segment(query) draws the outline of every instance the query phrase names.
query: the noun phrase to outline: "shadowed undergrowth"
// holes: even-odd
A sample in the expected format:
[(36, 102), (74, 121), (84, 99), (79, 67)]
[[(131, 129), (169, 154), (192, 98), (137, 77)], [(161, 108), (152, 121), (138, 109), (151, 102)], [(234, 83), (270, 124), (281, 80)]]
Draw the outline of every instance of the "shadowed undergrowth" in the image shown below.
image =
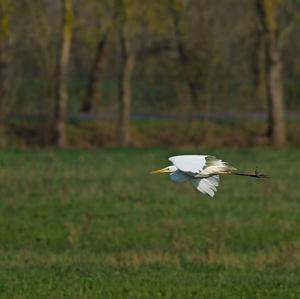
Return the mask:
[[(191, 147), (200, 146), (241, 148), (259, 146), (269, 146), (269, 140), (266, 135), (267, 129), (267, 122), (258, 120), (246, 120), (240, 121), (236, 120), (218, 121), (181, 120), (133, 120), (131, 124), (132, 145), (139, 147), (161, 146), (176, 147)], [(106, 146), (116, 146), (118, 143), (116, 121), (72, 121), (67, 124), (67, 134), (69, 147), (75, 148), (92, 148)], [(45, 125), (42, 121), (15, 121), (7, 124), (8, 138), (8, 145), (14, 147), (31, 147), (52, 146), (51, 141), (50, 130), (47, 131)], [(287, 144), (291, 146), (299, 146), (299, 120), (287, 120)]]

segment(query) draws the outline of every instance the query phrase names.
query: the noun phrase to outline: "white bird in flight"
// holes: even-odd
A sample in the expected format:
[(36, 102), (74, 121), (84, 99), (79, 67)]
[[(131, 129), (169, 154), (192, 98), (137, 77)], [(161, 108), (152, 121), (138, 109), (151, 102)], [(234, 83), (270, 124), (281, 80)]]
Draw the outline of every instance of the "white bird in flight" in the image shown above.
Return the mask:
[(257, 169), (253, 172), (240, 172), (235, 168), (229, 165), (228, 163), (209, 155), (181, 155), (179, 156), (173, 156), (168, 159), (173, 165), (160, 169), (151, 172), (152, 174), (159, 173), (170, 173), (170, 180), (176, 183), (179, 183), (191, 180), (193, 186), (199, 191), (204, 194), (208, 194), (209, 196), (213, 197), (219, 185), (220, 175), (237, 175), (248, 176), (258, 178), (262, 178), (267, 176), (259, 173)]

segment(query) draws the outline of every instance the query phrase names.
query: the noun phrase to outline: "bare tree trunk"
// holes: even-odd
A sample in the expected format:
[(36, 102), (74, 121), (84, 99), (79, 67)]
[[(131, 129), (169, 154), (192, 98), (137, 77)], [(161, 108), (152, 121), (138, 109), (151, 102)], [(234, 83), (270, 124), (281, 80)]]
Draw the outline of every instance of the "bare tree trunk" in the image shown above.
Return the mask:
[(130, 83), (135, 61), (135, 54), (130, 43), (130, 42), (123, 32), (120, 37), (121, 48), (122, 62), (119, 81), (119, 115), (118, 122), (119, 142), (121, 146), (129, 146), (131, 142), (130, 125), (130, 118), (131, 96), (131, 88)]
[(271, 141), (274, 146), (283, 146), (286, 142), (286, 134), (284, 114), (283, 84), (282, 79), (282, 60), (279, 39), (280, 33), (276, 19), (277, 3), (271, 0), (257, 0), (257, 6), (258, 12), (261, 22), (265, 44), (265, 85), (268, 109), (268, 135)]
[(181, 64), (183, 71), (184, 81), (185, 79), (189, 92), (189, 94), (190, 102), (195, 105), (197, 103), (198, 99), (198, 84), (191, 79), (189, 74), (188, 71), (188, 67), (189, 61), (188, 56), (184, 42), (183, 37), (183, 33), (180, 27), (180, 12), (175, 8), (179, 5), (177, 5), (176, 1), (172, 0), (170, 0), (170, 10), (172, 18), (175, 34), (176, 46), (180, 64)]
[(278, 146), (283, 146), (286, 142), (286, 134), (284, 114), (283, 86), (282, 79), (282, 62), (280, 50), (278, 47), (278, 43), (274, 34), (270, 34), (267, 38), (266, 49), (266, 61), (267, 59), (266, 68), (266, 84), (268, 107), (269, 122), (268, 129), (268, 134), (270, 137), (273, 145)]
[(252, 60), (253, 82), (253, 96), (255, 99), (255, 104), (258, 109), (263, 109), (267, 105), (265, 104), (266, 98), (266, 87), (265, 80), (266, 76), (265, 69), (266, 65), (265, 60), (265, 40), (264, 35), (261, 29), (262, 28), (258, 28), (255, 34), (256, 34), (254, 42), (253, 50), (252, 55)]
[(73, 13), (72, 0), (62, 0), (63, 12), (63, 18), (61, 38), (60, 49), (58, 55), (56, 77), (55, 97), (54, 112), (54, 141), (57, 146), (62, 148), (66, 147), (67, 143), (65, 127), (65, 119), (67, 100), (68, 95), (67, 90), (67, 74), (70, 52), (72, 33)]
[(0, 0), (0, 147), (6, 146), (5, 121), (5, 117), (6, 113), (5, 108), (6, 100), (7, 78), (8, 64), (7, 49), (7, 45), (9, 34), (9, 27), (7, 11), (7, 0)]
[(117, 123), (118, 137), (118, 141), (120, 146), (129, 146), (131, 143), (130, 120), (131, 98), (131, 77), (133, 72), (135, 61), (135, 52), (131, 43), (131, 41), (128, 35), (128, 26), (127, 19), (126, 4), (124, 0), (115, 0), (115, 7), (116, 11), (115, 20), (117, 24), (118, 32), (120, 40), (121, 60), (121, 66), (119, 76), (119, 87), (118, 89), (119, 93), (118, 97), (119, 101), (118, 124)]
[(108, 30), (98, 43), (97, 48), (96, 54), (90, 75), (88, 83), (87, 93), (81, 110), (83, 112), (94, 112), (97, 108), (101, 95), (101, 91), (99, 86), (102, 75), (106, 65), (108, 53), (111, 44), (110, 37), (111, 32)]

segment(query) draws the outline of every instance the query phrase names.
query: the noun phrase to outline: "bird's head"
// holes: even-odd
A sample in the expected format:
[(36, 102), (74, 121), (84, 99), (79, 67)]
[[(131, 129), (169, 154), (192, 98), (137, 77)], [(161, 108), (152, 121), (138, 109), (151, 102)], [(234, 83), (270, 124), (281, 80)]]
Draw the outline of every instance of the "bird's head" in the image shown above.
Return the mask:
[(149, 172), (152, 174), (165, 173), (172, 173), (176, 171), (177, 169), (178, 168), (173, 165), (160, 169)]

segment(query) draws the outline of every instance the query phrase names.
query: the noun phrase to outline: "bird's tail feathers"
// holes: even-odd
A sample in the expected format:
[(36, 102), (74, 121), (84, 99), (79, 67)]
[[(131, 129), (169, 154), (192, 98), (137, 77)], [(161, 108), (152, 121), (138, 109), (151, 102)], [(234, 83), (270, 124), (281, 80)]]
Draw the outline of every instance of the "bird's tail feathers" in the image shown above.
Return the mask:
[(229, 174), (235, 171), (237, 171), (237, 169), (229, 165), (228, 163), (218, 159), (213, 156), (208, 156), (206, 159), (206, 166), (204, 169), (205, 172), (209, 174), (225, 174), (225, 173)]

